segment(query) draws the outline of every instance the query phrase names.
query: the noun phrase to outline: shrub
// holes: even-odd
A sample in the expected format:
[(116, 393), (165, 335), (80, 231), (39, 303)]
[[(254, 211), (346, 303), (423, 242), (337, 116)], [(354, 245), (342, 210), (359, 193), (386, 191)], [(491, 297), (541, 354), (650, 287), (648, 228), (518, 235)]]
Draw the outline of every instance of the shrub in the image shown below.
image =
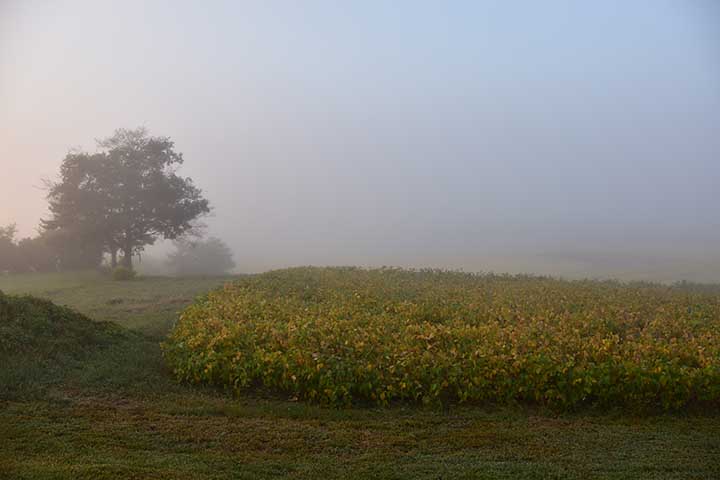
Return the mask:
[(204, 240), (196, 240), (180, 239), (173, 242), (175, 251), (168, 255), (167, 265), (175, 275), (183, 276), (194, 275), (223, 275), (235, 268), (232, 251), (223, 241), (214, 237)]
[(348, 404), (358, 400), (381, 404), (396, 401), (433, 403), (482, 401), (539, 403), (565, 409), (587, 404), (677, 409), (691, 403), (720, 405), (720, 295), (687, 292), (656, 285), (630, 286), (615, 282), (568, 281), (524, 276), (472, 275), (454, 272), (340, 268), (298, 268), (247, 277), (207, 296), (185, 309), (163, 349), (178, 379), (222, 385), (238, 390), (258, 383), (309, 400), (332, 404)]
[(122, 266), (118, 266), (113, 269), (112, 274), (113, 280), (120, 281), (126, 281), (134, 279), (136, 277), (136, 273), (133, 269)]

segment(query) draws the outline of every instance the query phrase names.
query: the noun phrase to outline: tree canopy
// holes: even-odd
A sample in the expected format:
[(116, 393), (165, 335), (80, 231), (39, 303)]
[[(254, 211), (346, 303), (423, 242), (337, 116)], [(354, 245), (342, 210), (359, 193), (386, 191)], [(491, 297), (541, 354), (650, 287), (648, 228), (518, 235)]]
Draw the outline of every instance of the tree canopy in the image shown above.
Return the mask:
[(178, 175), (177, 170), (183, 162), (183, 155), (175, 151), (174, 142), (168, 138), (150, 136), (144, 127), (132, 130), (120, 129), (113, 136), (98, 142), (98, 153), (70, 152), (62, 162), (59, 181), (50, 184), (48, 198), (51, 217), (43, 221), (43, 227), (50, 231), (56, 230), (73, 237), (78, 243), (110, 254), (113, 267), (118, 263), (118, 251), (122, 253), (122, 265), (132, 268), (132, 257), (159, 238), (176, 239), (192, 228), (193, 221), (210, 211), (209, 204), (192, 180)]

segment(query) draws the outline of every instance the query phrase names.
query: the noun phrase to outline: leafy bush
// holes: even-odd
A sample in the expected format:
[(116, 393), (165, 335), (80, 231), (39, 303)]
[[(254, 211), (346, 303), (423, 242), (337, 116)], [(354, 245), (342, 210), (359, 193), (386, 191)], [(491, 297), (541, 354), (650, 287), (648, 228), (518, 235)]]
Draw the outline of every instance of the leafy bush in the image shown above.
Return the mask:
[(136, 273), (133, 269), (122, 266), (118, 266), (113, 269), (112, 274), (113, 280), (120, 281), (126, 281), (134, 279), (136, 277)]
[(397, 269), (297, 268), (248, 277), (208, 295), (185, 310), (163, 348), (167, 360), (180, 380), (225, 385), (238, 390), (258, 383), (306, 399), (333, 404), (347, 404), (360, 400), (383, 404), (396, 400), (427, 403), (485, 401), (538, 403), (566, 409), (585, 404), (677, 409), (691, 403), (720, 405), (720, 295), (687, 292), (657, 285), (630, 286), (615, 282), (568, 281), (526, 276), (477, 275), (438, 271), (408, 271)]

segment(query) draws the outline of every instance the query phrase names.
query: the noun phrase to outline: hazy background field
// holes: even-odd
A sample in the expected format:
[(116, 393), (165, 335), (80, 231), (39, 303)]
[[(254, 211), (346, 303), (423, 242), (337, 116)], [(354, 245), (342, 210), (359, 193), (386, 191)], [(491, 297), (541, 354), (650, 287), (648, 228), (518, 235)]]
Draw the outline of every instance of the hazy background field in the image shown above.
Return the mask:
[(629, 279), (720, 281), (720, 135), (720, 9), (714, 0), (509, 3), (495, 2), (317, 2), (302, 6), (284, 2), (147, 2), (136, 0), (118, 3), (81, 0), (58, 3), (4, 0), (0, 4), (0, 225), (17, 221), (21, 235), (31, 235), (46, 212), (42, 178), (54, 178), (63, 155), (73, 146), (87, 149), (119, 127), (147, 126), (154, 135), (169, 135), (187, 159), (182, 174), (192, 176), (215, 208), (208, 230), (234, 248), (239, 271), (252, 272), (291, 265), (332, 264), (425, 266)]

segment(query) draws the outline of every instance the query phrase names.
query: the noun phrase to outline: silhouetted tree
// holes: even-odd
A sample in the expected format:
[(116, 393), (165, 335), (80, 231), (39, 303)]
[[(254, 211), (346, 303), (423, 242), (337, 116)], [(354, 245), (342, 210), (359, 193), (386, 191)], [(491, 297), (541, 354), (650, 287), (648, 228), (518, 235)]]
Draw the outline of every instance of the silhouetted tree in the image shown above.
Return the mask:
[(86, 252), (95, 266), (99, 264), (103, 251), (110, 251), (113, 244), (113, 231), (109, 224), (111, 220), (111, 206), (109, 196), (112, 184), (105, 154), (89, 154), (81, 152), (71, 152), (64, 158), (60, 171), (60, 180), (49, 185), (48, 201), (52, 217), (42, 221), (42, 225), (48, 233), (48, 240), (63, 259), (63, 269), (86, 267), (78, 256)]
[(173, 272), (178, 275), (215, 275), (227, 273), (235, 267), (231, 249), (220, 239), (213, 237), (206, 240), (189, 240), (184, 238), (174, 241), (175, 251), (168, 255), (168, 265)]
[(133, 130), (120, 129), (111, 137), (97, 143), (101, 150), (94, 154), (75, 152), (68, 154), (62, 163), (59, 181), (50, 185), (48, 197), (52, 217), (42, 222), (47, 230), (60, 230), (88, 248), (92, 246), (110, 254), (113, 267), (118, 263), (118, 252), (122, 252), (121, 264), (132, 269), (132, 256), (159, 238), (176, 239), (192, 228), (192, 221), (209, 212), (208, 202), (190, 178), (177, 176), (177, 169), (183, 162), (182, 154), (175, 151), (173, 142), (168, 137), (151, 137), (143, 127)]

